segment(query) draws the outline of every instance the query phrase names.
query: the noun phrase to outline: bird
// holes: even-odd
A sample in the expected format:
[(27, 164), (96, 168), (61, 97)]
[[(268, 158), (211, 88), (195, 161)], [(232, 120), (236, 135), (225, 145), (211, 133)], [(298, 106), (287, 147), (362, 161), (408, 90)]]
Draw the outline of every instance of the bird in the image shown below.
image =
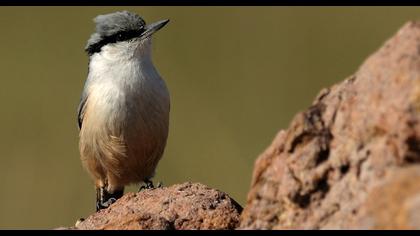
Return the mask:
[(77, 120), (79, 131), (79, 149), (82, 165), (93, 180), (96, 191), (96, 211), (107, 208), (123, 195), (125, 186), (132, 184), (146, 183), (146, 188), (154, 188), (152, 179), (155, 174), (155, 170), (163, 154), (167, 141), (169, 125), (170, 97), (166, 84), (158, 72), (152, 61), (152, 35), (169, 23), (169, 19), (162, 20), (149, 24), (138, 14), (127, 11), (118, 11), (111, 13), (96, 16), (93, 20), (96, 25), (95, 31), (89, 38), (85, 47), (85, 51), (89, 58), (87, 78), (85, 82), (77, 111)]

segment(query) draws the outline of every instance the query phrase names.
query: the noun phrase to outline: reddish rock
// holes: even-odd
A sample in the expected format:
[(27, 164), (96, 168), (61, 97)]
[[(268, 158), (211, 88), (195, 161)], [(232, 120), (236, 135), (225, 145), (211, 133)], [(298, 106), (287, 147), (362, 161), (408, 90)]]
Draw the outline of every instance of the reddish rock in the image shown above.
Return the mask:
[(241, 217), (240, 229), (414, 229), (420, 229), (420, 43), (420, 22), (409, 22), (377, 51), (368, 58), (355, 74), (344, 81), (320, 92), (310, 108), (296, 116), (288, 129), (279, 133), (271, 145), (256, 161), (251, 187), (245, 209)]
[(207, 187), (201, 184), (186, 183), (149, 190), (144, 190), (138, 193), (127, 193), (123, 197), (106, 209), (91, 215), (84, 221), (72, 229), (235, 229), (239, 224), (239, 216), (242, 210), (241, 206), (232, 199), (225, 193)]

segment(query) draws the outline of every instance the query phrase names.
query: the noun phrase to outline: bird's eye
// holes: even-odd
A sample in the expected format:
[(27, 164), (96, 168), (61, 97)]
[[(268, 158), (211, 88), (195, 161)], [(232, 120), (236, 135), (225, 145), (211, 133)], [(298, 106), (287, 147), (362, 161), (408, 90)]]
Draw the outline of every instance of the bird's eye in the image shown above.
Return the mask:
[(117, 36), (117, 40), (119, 40), (119, 41), (124, 39), (124, 37), (122, 33), (119, 33)]

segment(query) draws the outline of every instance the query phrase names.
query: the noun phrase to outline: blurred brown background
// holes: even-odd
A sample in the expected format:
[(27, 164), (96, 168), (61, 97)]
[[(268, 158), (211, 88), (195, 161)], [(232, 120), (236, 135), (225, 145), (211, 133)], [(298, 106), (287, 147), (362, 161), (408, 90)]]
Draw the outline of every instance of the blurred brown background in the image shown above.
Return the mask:
[[(367, 56), (375, 50), (406, 21), (420, 18), (420, 7), (406, 7), (0, 7), (0, 67), (1, 71), (0, 102), (1, 111), (0, 122), (0, 148), (1, 152), (0, 179), (2, 188), (0, 198), (0, 228), (50, 228), (73, 225), (78, 218), (85, 217), (94, 211), (95, 197), (93, 185), (81, 166), (78, 151), (78, 129), (76, 123), (76, 110), (86, 75), (88, 58), (82, 49), (94, 28), (92, 20), (96, 15), (121, 10), (138, 12), (148, 23), (165, 18), (171, 19), (170, 24), (154, 36), (153, 57), (156, 65), (170, 89), (172, 102), (170, 133), (167, 148), (158, 168), (155, 182), (160, 181), (167, 185), (188, 181), (199, 182), (226, 192), (241, 203), (245, 203), (255, 158), (265, 149), (279, 129), (286, 128), (294, 115), (309, 105), (320, 89), (343, 79), (354, 72)], [(135, 191), (138, 186), (132, 186), (127, 191)]]

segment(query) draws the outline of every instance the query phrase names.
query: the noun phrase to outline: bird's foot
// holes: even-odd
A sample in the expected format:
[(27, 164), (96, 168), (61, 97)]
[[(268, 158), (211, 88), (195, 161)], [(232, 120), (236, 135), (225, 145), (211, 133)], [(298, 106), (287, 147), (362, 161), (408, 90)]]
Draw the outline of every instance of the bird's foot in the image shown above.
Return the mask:
[(146, 182), (140, 186), (139, 191), (139, 192), (143, 190), (150, 189), (154, 189), (154, 186), (152, 182), (150, 181), (151, 182)]
[(103, 188), (98, 188), (97, 190), (96, 209), (97, 212), (103, 209), (105, 209), (107, 208), (115, 202), (121, 197), (122, 197), (124, 190), (115, 191), (114, 193), (110, 193), (106, 191), (106, 189), (102, 187)]
[(162, 187), (162, 182), (158, 182), (157, 186), (155, 187), (152, 181), (150, 180), (145, 180), (144, 183), (145, 184), (140, 186), (139, 192), (146, 189), (153, 189)]
[(114, 198), (109, 198), (108, 200), (104, 202), (100, 202), (100, 201), (96, 203), (96, 207), (97, 211), (108, 208), (111, 205), (118, 200)]

